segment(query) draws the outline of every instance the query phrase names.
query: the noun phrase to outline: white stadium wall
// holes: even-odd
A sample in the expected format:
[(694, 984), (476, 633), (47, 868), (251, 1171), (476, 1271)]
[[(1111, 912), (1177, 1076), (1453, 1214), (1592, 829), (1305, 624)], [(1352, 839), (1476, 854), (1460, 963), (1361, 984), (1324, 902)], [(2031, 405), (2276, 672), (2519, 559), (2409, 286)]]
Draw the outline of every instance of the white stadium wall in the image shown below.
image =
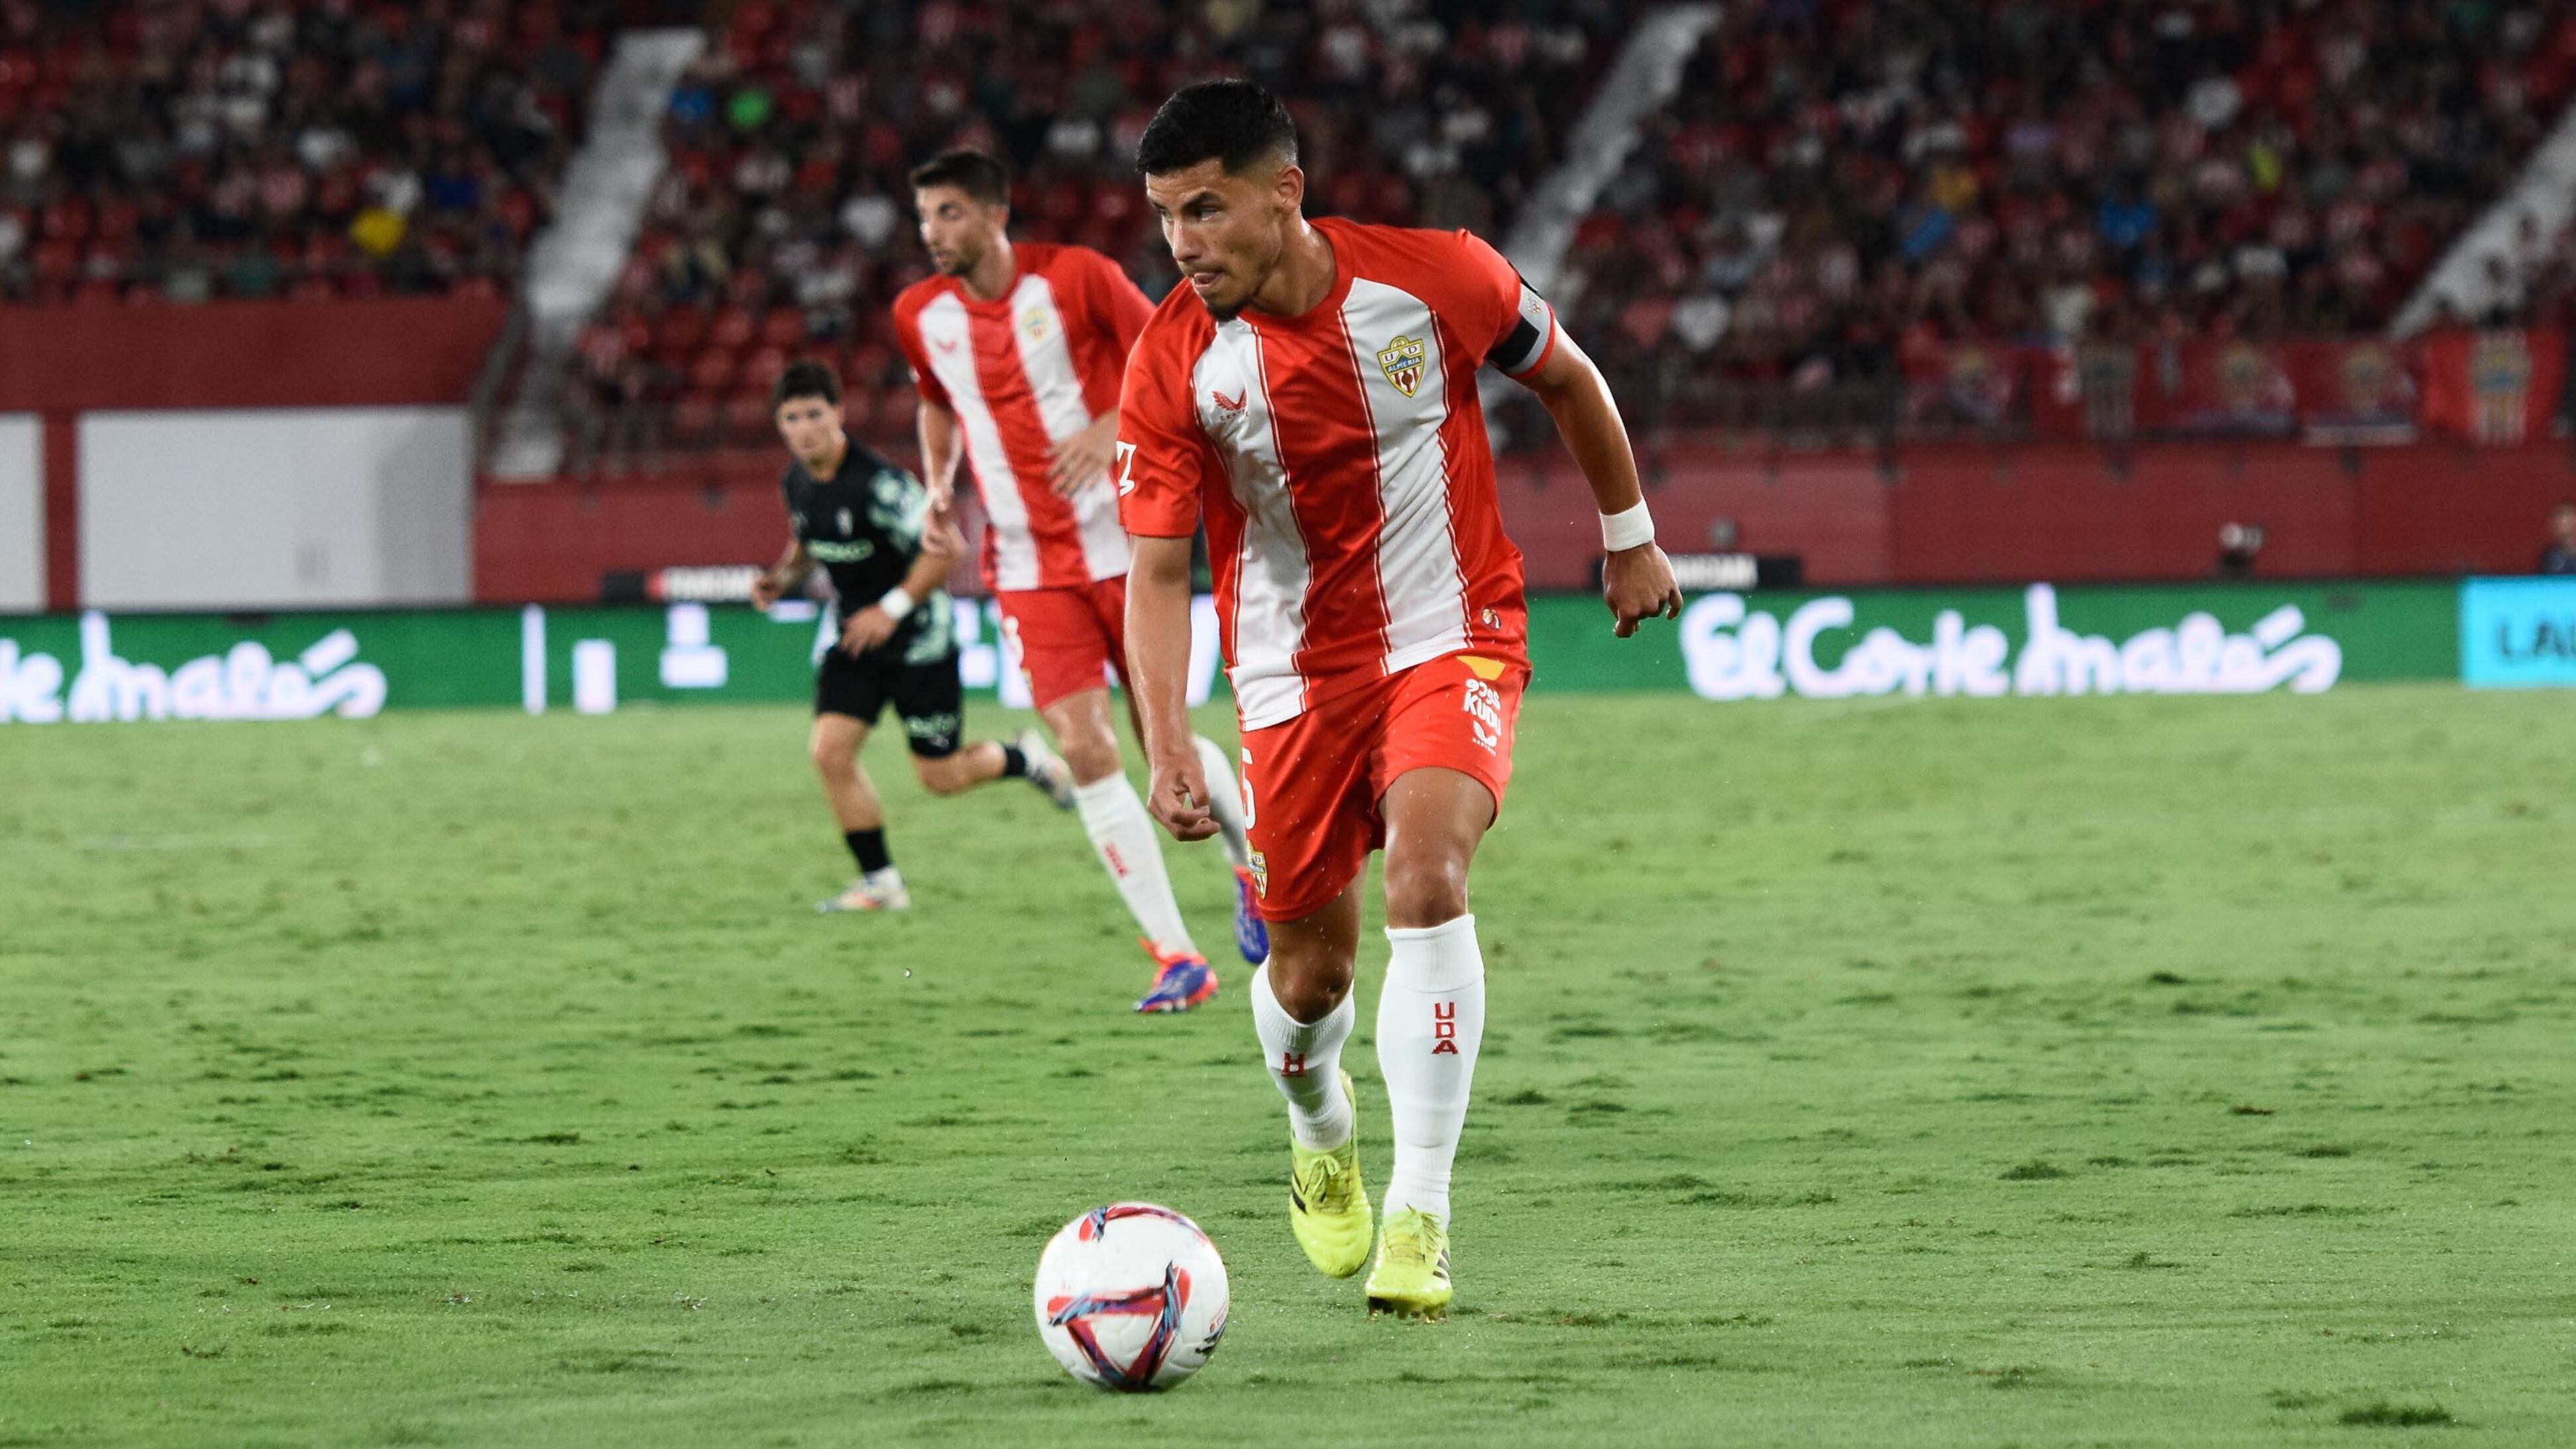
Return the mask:
[(471, 420), (461, 407), (86, 412), (78, 427), (81, 590), (85, 606), (112, 609), (196, 609), (464, 603), (471, 599)]
[(0, 414), (0, 613), (40, 611), (45, 607), (47, 589), (41, 419), (30, 414)]

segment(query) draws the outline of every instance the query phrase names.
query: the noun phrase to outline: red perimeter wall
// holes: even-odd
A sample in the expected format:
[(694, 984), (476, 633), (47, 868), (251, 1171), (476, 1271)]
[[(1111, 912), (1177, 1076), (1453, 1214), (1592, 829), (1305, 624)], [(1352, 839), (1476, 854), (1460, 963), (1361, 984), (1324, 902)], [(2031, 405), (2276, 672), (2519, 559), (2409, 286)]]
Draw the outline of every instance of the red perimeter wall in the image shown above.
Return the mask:
[(102, 302), (0, 307), (0, 411), (42, 414), (48, 606), (62, 611), (78, 607), (80, 550), (78, 416), (89, 411), (464, 404), (509, 311), (506, 302), (482, 297), (327, 301), (230, 301), (195, 304)]
[(194, 304), (100, 302), (50, 306), (0, 307), (0, 411), (71, 413), (90, 410), (462, 404), (508, 313), (506, 302), (478, 297), (328, 301), (229, 301)]
[[(2179, 444), (2137, 448), (2121, 470), (2099, 447), (2036, 443), (1996, 448), (1952, 444), (1904, 449), (1891, 481), (1865, 452), (1763, 456), (1700, 446), (1649, 453), (1643, 461), (1664, 545), (1675, 552), (1705, 549), (1716, 518), (1735, 519), (1740, 549), (1802, 556), (1810, 582), (1827, 585), (2195, 579), (2212, 573), (2223, 523), (2260, 523), (2268, 532), (2257, 575), (2295, 577), (2526, 572), (2536, 561), (2553, 503), (2576, 499), (2576, 453), (2563, 443), (2474, 449), (2432, 444), (2348, 451), (2287, 444)], [(603, 572), (687, 565), (767, 562), (786, 539), (775, 458), (741, 456), (674, 462), (666, 472), (527, 484), (487, 482), (479, 491), (475, 573), (479, 595), (492, 601), (596, 599)], [(1508, 531), (1526, 554), (1533, 588), (1588, 588), (1599, 536), (1589, 495), (1569, 460), (1554, 453), (1501, 459), (1498, 482)]]

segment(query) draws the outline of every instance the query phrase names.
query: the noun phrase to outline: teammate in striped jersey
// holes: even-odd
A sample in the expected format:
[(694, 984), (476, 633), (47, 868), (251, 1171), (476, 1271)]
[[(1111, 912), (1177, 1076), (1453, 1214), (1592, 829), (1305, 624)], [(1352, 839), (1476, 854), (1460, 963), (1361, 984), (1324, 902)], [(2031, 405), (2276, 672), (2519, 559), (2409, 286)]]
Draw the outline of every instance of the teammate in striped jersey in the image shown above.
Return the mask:
[(1475, 236), (1304, 218), (1294, 125), (1277, 100), (1249, 81), (1216, 81), (1185, 88), (1166, 101), (1141, 138), (1137, 163), (1184, 282), (1156, 311), (1131, 354), (1122, 401), (1116, 478), (1135, 554), (1129, 593), (1129, 668), (1142, 709), (1154, 815), (1184, 841), (1212, 834), (1223, 784), (1203, 774), (1184, 711), (1190, 536), (1204, 521), (1215, 571), (1222, 640), (1243, 728), (1243, 800), (1273, 953), (1251, 988), (1257, 1033), (1292, 1127), (1291, 1227), (1315, 1266), (1334, 1277), (1355, 1274), (1369, 1255), (1372, 1216), (1359, 1173), (1351, 1080), (1338, 1064), (1356, 1012), (1350, 999), (1367, 854), (1382, 844), (1389, 960), (1375, 1039), (1393, 1124), (1394, 1164), (1367, 1294), (1372, 1310), (1441, 1317), (1449, 1304), (1450, 1176), (1485, 1018), (1483, 968), (1466, 890), (1470, 860), (1502, 804), (1527, 665), (1520, 555), (1503, 533), (1475, 375), (1489, 364), (1541, 397), (1604, 515), (1605, 596), (1621, 638), (1648, 616), (1678, 617), (1682, 597), (1652, 533), (1625, 430), (1600, 374), (1509, 264)]
[[(1151, 307), (1114, 262), (1087, 248), (1010, 241), (1007, 182), (1001, 163), (977, 151), (950, 151), (917, 168), (911, 175), (923, 238), (937, 273), (906, 289), (893, 304), (896, 335), (918, 378), (918, 433), (926, 477), (945, 503), (961, 458), (971, 463), (986, 514), (983, 573), (1001, 608), (1005, 638), (1073, 777), (1075, 805), (1098, 856), (1138, 922), (1158, 973), (1138, 1012), (1184, 1011), (1216, 993), (1218, 978), (1195, 946), (1173, 896), (1155, 828), (1122, 768), (1106, 679), (1124, 671), (1124, 589), (1130, 554), (1108, 474), (1124, 360)], [(1219, 822), (1235, 872), (1236, 941), (1247, 961), (1261, 961), (1268, 941), (1255, 905), (1243, 828), (1231, 811)], [(1205, 739), (1192, 740), (1207, 772), (1231, 778), (1224, 752)]]

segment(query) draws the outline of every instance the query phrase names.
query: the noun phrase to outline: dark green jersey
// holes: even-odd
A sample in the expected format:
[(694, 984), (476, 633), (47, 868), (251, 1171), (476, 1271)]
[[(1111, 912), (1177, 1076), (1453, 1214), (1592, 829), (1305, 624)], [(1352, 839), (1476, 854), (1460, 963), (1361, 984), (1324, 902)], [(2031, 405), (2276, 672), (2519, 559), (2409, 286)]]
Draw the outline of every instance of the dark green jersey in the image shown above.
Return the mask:
[[(916, 478), (864, 445), (852, 440), (835, 475), (818, 481), (799, 460), (790, 461), (780, 481), (793, 532), (808, 554), (830, 576), (844, 616), (871, 605), (902, 582), (921, 550), (930, 507), (928, 490)], [(953, 645), (952, 609), (944, 590), (933, 590), (883, 647), (916, 662), (947, 652)]]

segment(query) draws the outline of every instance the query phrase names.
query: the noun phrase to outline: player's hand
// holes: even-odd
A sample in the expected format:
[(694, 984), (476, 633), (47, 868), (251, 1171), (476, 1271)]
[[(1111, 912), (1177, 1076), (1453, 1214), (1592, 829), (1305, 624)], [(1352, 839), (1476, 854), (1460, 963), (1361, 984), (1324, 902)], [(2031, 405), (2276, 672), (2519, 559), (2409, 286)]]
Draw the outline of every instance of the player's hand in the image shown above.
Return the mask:
[(773, 572), (763, 571), (754, 580), (751, 587), (751, 601), (755, 608), (765, 612), (776, 604), (783, 592), (778, 579)]
[(1149, 812), (1175, 839), (1186, 842), (1206, 839), (1218, 833), (1218, 825), (1209, 806), (1209, 789), (1204, 770), (1194, 751), (1177, 758), (1152, 764), (1147, 803)]
[(949, 506), (935, 502), (925, 521), (921, 542), (921, 552), (937, 557), (954, 559), (966, 552), (964, 537)]
[(881, 608), (871, 605), (850, 616), (843, 625), (840, 648), (846, 653), (855, 656), (877, 647), (890, 638), (898, 624)]
[(1659, 546), (1650, 541), (1636, 547), (1611, 553), (1604, 559), (1603, 598), (1614, 616), (1613, 634), (1618, 638), (1631, 637), (1640, 621), (1658, 615), (1670, 619), (1679, 618), (1684, 602), (1669, 561)]
[(1114, 411), (1094, 420), (1092, 424), (1050, 449), (1049, 479), (1052, 491), (1061, 497), (1070, 497), (1105, 474), (1115, 450), (1116, 415)]

